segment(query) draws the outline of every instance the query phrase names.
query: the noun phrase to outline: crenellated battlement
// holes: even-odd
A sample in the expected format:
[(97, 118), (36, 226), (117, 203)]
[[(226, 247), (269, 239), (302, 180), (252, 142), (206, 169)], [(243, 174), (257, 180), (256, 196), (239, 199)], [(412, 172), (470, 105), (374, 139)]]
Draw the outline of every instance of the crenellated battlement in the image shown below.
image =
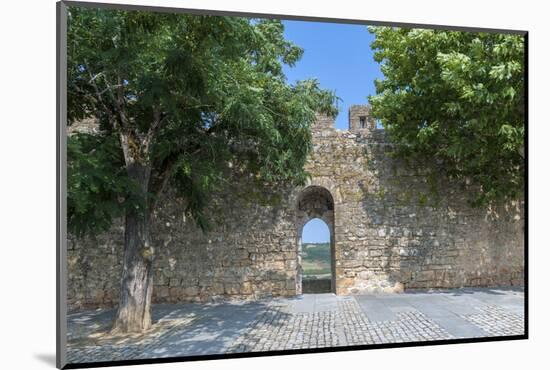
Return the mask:
[[(373, 132), (382, 130), (376, 128), (376, 122), (371, 113), (371, 109), (369, 105), (350, 105), (348, 112), (348, 131), (355, 134), (359, 134), (362, 136), (370, 136)], [(335, 129), (335, 121), (332, 117), (322, 114), (316, 114), (316, 120), (312, 125), (312, 132)]]

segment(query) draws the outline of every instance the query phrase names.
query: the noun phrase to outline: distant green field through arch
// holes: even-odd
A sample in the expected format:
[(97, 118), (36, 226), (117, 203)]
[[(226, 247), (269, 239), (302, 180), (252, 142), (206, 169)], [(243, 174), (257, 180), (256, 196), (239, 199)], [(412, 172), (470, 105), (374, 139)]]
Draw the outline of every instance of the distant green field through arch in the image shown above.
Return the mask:
[(303, 280), (320, 279), (331, 279), (331, 262), (330, 233), (329, 228), (325, 222), (318, 218), (314, 218), (304, 226), (302, 234), (302, 276)]

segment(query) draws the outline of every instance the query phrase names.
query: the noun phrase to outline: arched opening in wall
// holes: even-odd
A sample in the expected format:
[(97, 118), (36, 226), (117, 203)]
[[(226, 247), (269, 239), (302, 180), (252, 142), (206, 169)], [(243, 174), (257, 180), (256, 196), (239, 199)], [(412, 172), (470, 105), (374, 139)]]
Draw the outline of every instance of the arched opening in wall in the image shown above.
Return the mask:
[(313, 218), (305, 224), (302, 232), (301, 249), (302, 285), (302, 293), (323, 293), (332, 292), (332, 263), (331, 252), (330, 231), (327, 224), (322, 220), (318, 218)]
[(298, 239), (297, 244), (296, 294), (332, 292), (336, 292), (335, 265), (334, 205), (333, 197), (327, 189), (319, 186), (309, 186), (302, 191), (298, 197), (296, 222)]

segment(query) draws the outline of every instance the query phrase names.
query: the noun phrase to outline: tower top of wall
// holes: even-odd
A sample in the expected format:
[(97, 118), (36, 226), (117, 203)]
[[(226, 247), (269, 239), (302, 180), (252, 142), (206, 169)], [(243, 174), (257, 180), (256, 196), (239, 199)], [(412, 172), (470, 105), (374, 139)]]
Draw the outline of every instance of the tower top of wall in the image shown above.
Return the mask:
[(376, 124), (371, 114), (371, 109), (369, 105), (351, 105), (349, 108), (348, 123), (349, 121), (349, 130), (353, 132), (368, 132), (376, 129)]

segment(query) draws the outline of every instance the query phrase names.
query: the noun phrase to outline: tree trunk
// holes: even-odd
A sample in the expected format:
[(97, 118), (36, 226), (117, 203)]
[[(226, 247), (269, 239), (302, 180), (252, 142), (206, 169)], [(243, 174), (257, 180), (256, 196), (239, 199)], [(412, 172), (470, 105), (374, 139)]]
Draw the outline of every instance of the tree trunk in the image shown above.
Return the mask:
[[(137, 333), (142, 332), (150, 328), (152, 324), (151, 303), (153, 284), (153, 274), (152, 267), (154, 251), (150, 234), (150, 209), (146, 207), (140, 211), (128, 210), (125, 219), (125, 232), (123, 266), (120, 289), (120, 295), (118, 308), (112, 331), (114, 333)], [(138, 182), (143, 193), (144, 201), (148, 204), (146, 195), (150, 172), (150, 168), (136, 163), (128, 167), (128, 173), (130, 177)]]

